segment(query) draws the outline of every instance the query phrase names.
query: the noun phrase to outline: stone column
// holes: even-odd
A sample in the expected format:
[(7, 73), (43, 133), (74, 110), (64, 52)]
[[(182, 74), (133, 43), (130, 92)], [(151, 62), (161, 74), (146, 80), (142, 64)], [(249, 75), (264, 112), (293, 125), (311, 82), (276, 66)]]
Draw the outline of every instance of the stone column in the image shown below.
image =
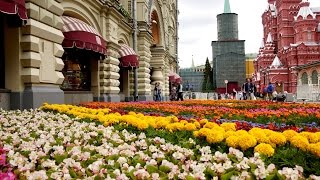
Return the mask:
[[(151, 51), (150, 53), (151, 39), (152, 37), (148, 31), (140, 31), (138, 37), (138, 52), (139, 58), (138, 79), (138, 96), (139, 94), (138, 100), (141, 101), (152, 101), (153, 97), (151, 93), (150, 78), (150, 65)], [(131, 75), (131, 90), (130, 94), (133, 95), (134, 86), (133, 85), (133, 75)]]
[(26, 0), (26, 7), (28, 11), (28, 16), (29, 18), (26, 25), (21, 28), (22, 36), (21, 35), (20, 46), (22, 51), (20, 61), (22, 66), (21, 73), (21, 79), (24, 86), (23, 92), (16, 92), (12, 93), (11, 101), (12, 108), (17, 109), (36, 108), (40, 106), (45, 102), (52, 103), (64, 103), (64, 94), (59, 85), (63, 82), (64, 77), (61, 71), (65, 66), (61, 58), (64, 51), (61, 45), (64, 37), (60, 29), (64, 26), (61, 17), (64, 11), (60, 3), (62, 0), (50, 0), (44, 1)]
[(120, 97), (119, 93), (120, 91), (119, 84), (120, 86), (119, 77), (120, 79), (119, 70), (120, 70), (119, 65), (120, 61), (118, 59), (119, 53), (118, 55), (118, 50), (121, 46), (116, 43), (112, 42), (108, 42), (107, 45), (107, 50), (108, 54), (107, 58), (100, 62), (100, 92), (101, 94), (99, 98), (98, 97), (99, 101), (105, 101), (120, 102)]
[(164, 83), (164, 88), (163, 95), (165, 96), (165, 100), (169, 100), (169, 96), (170, 92), (169, 87), (169, 82), (170, 84), (169, 79), (170, 65), (168, 61), (166, 61), (165, 64), (163, 71), (164, 79), (163, 77)]
[[(151, 49), (151, 53), (152, 57), (150, 63), (151, 68), (155, 69), (156, 68), (161, 68), (163, 71), (165, 68), (165, 59), (166, 55), (164, 47), (152, 47)], [(163, 83), (164, 83), (164, 79), (160, 79), (162, 80), (158, 80), (161, 81)]]

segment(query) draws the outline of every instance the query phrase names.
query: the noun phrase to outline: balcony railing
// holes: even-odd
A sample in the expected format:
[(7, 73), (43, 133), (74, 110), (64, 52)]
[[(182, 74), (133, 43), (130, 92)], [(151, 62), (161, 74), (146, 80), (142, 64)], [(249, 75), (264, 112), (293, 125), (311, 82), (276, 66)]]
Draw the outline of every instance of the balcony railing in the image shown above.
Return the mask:
[(120, 2), (119, 0), (100, 0), (102, 3), (110, 7), (113, 7), (126, 18), (128, 18), (126, 19), (130, 22), (132, 18), (131, 19), (131, 14), (126, 10)]

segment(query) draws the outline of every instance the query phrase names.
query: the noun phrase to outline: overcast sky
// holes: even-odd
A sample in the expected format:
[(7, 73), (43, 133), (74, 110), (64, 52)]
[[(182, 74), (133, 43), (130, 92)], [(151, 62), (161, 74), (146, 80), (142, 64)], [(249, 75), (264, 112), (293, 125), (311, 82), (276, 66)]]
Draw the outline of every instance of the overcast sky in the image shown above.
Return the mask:
[[(211, 41), (217, 41), (217, 21), (216, 16), (221, 13), (223, 13), (224, 7), (224, 0), (179, 0), (178, 8), (180, 12), (179, 17), (179, 54), (180, 68), (191, 67), (192, 55), (194, 56), (195, 65), (199, 65), (204, 64), (207, 57), (211, 60), (212, 58), (211, 45)], [(245, 40), (245, 49), (246, 53), (257, 53), (259, 48), (261, 45), (263, 29), (262, 31), (261, 15), (266, 9), (268, 4), (266, 0), (230, 0), (231, 12), (238, 14), (239, 32), (239, 40)], [(311, 7), (320, 7), (320, 0), (309, 0)]]

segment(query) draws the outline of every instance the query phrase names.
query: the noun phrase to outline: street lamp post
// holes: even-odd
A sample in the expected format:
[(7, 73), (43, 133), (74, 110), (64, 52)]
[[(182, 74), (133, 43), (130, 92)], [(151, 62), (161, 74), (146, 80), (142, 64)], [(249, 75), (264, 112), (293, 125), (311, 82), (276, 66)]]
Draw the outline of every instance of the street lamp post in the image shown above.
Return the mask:
[(223, 81), (225, 82), (226, 86), (226, 95), (227, 93), (227, 88), (228, 80)]

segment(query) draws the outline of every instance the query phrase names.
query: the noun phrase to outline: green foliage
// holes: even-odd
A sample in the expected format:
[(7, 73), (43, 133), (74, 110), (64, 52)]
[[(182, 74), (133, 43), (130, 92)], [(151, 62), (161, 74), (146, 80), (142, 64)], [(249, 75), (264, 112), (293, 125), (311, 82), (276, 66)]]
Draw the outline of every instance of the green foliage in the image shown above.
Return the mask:
[(205, 69), (204, 76), (204, 80), (202, 86), (202, 91), (205, 92), (211, 92), (213, 89), (213, 71), (208, 58), (206, 60)]
[(314, 174), (316, 175), (320, 175), (320, 169), (314, 167), (320, 167), (320, 158), (308, 152), (303, 151), (289, 145), (284, 146), (276, 148), (276, 153), (271, 157), (270, 158), (266, 158), (265, 162), (268, 164), (272, 163), (276, 165), (277, 168), (289, 167), (293, 168), (297, 165), (303, 167), (305, 176), (306, 175)]

